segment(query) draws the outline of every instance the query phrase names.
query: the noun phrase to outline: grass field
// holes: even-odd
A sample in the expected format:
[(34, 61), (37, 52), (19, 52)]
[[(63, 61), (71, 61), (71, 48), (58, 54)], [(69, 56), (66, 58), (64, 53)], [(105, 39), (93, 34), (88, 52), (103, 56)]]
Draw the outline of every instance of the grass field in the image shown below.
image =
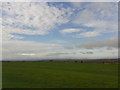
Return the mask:
[(2, 65), (3, 65), (3, 69), (2, 73), (3, 75), (3, 80), (2, 82), (3, 88), (117, 88), (118, 86), (118, 65), (116, 64), (106, 64), (84, 63), (66, 62), (3, 62)]

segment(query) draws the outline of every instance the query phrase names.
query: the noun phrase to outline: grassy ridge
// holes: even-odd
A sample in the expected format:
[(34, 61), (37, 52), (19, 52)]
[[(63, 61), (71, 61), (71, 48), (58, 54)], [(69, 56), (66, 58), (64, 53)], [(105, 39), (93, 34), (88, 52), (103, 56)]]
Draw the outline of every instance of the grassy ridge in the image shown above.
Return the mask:
[(2, 85), (3, 83), (3, 88), (117, 88), (118, 86), (118, 78), (117, 76), (118, 74), (117, 67), (118, 69), (117, 64), (102, 64), (84, 63), (65, 62), (3, 62), (3, 80)]

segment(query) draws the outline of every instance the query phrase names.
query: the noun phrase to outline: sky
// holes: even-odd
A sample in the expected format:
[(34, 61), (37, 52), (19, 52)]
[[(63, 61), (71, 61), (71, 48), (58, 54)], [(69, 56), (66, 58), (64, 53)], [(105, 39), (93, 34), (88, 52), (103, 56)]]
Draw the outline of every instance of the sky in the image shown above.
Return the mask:
[(2, 11), (2, 15), (0, 19), (1, 20), (2, 18), (2, 48), (0, 48), (1, 51), (2, 49), (2, 59), (5, 60), (28, 60), (49, 59), (89, 59), (96, 58), (94, 59), (105, 58), (117, 58), (118, 56), (118, 6), (117, 2), (3, 2), (1, 6), (0, 11)]

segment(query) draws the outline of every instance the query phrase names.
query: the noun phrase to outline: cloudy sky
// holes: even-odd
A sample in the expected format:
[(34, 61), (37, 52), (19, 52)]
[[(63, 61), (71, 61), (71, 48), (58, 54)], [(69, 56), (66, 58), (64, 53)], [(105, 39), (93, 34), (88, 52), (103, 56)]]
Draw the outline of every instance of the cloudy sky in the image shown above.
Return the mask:
[(118, 55), (118, 46), (117, 42), (118, 38), (118, 22), (117, 24), (118, 16), (118, 7), (117, 2), (83, 2), (35, 2), (3, 2), (0, 11), (2, 10), (2, 15), (0, 19), (2, 19), (2, 43), (3, 47), (1, 48), (3, 53), (3, 60), (25, 60), (46, 59), (53, 59), (68, 58), (66, 59), (73, 58), (77, 59), (94, 58), (116, 58)]

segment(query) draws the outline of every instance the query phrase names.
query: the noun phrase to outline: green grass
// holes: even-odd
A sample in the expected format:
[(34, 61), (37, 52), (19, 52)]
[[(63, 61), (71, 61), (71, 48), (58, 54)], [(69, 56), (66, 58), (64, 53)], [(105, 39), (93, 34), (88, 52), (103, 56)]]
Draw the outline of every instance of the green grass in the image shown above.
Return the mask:
[(3, 66), (2, 70), (3, 68), (2, 74), (3, 74), (2, 78), (2, 82), (3, 88), (117, 88), (118, 86), (118, 65), (116, 64), (103, 64), (85, 63), (66, 62), (3, 62), (2, 64)]

